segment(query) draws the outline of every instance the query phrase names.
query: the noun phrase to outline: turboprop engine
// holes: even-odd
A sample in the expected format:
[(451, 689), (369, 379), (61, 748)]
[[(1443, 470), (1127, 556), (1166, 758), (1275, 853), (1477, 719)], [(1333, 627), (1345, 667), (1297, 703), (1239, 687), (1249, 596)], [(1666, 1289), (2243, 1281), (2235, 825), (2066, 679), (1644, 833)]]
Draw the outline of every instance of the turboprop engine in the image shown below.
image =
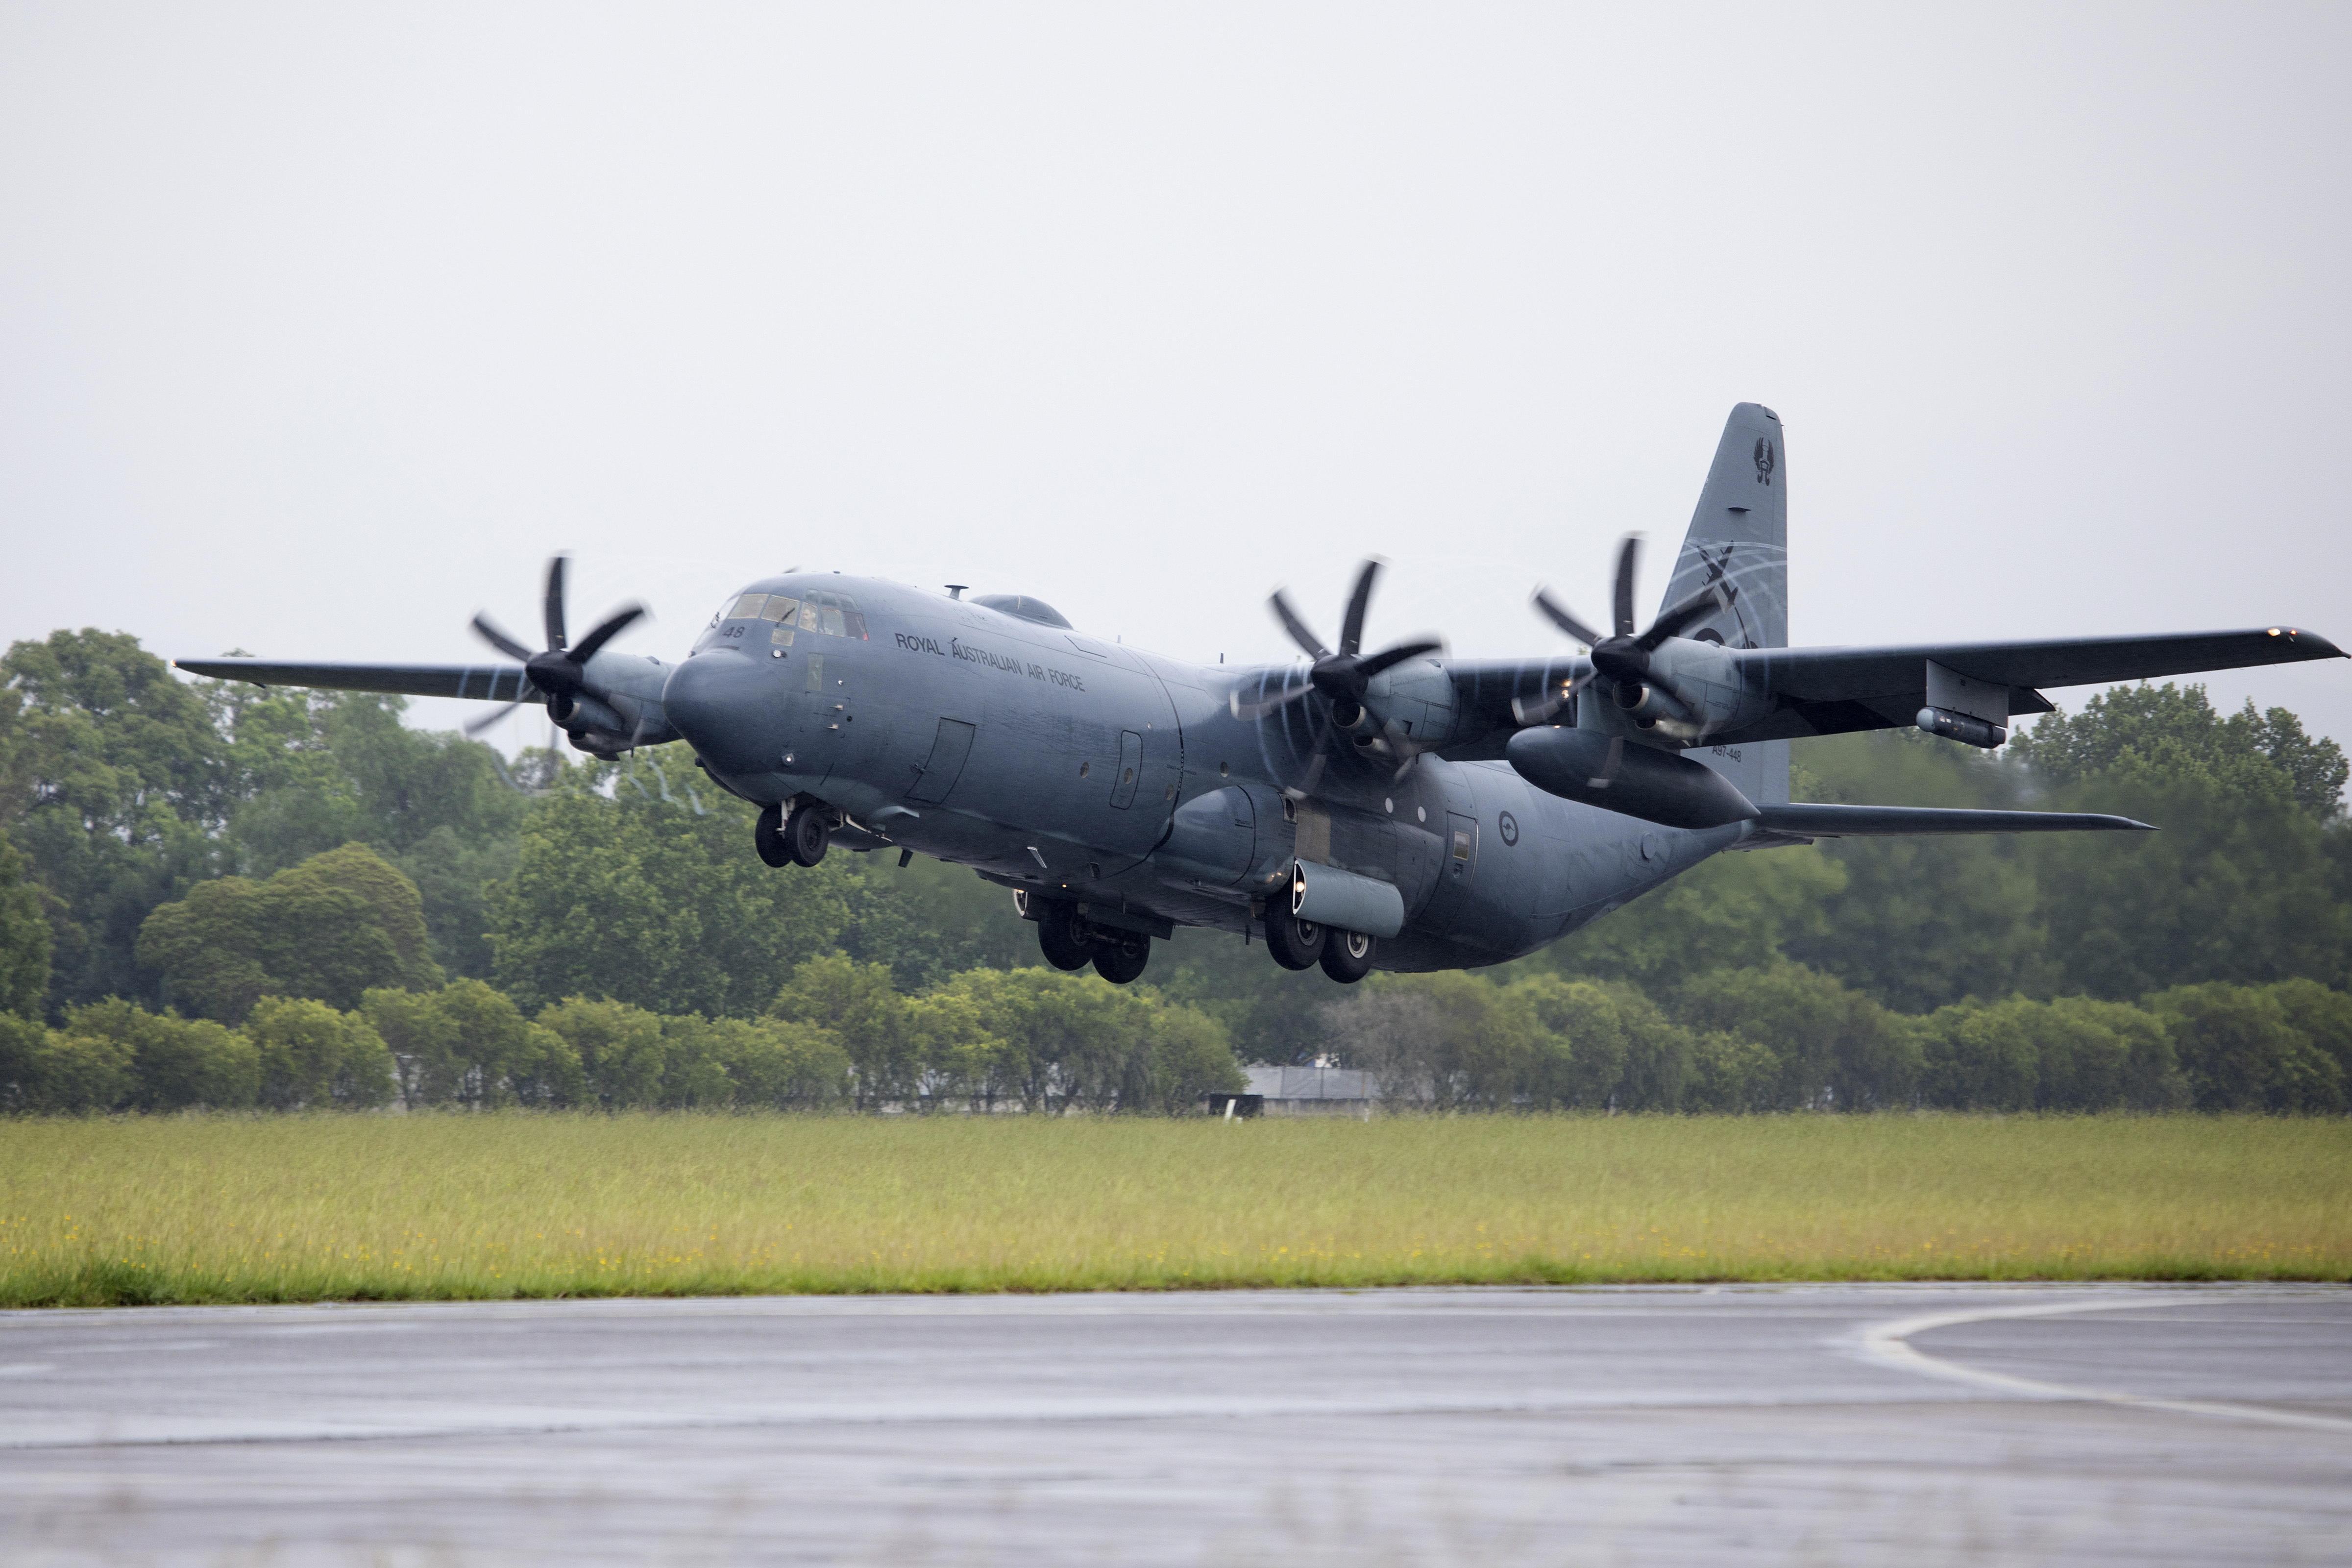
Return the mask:
[(1560, 797), (1670, 826), (1693, 829), (1723, 826), (1760, 816), (1759, 809), (1727, 778), (1685, 756), (1591, 731), (1549, 726), (1522, 729), (1507, 743), (1506, 755), (1513, 768), (1536, 787)]

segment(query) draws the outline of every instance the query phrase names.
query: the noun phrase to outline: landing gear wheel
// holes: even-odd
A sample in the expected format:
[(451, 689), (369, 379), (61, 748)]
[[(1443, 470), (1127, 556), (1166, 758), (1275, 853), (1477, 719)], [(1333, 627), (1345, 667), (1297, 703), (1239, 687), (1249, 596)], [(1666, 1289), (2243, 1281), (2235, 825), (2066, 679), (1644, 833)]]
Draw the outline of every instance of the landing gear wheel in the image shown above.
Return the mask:
[(1120, 984), (1131, 983), (1143, 973), (1149, 961), (1151, 938), (1141, 933), (1122, 933), (1117, 944), (1096, 948), (1091, 960), (1098, 974), (1110, 983)]
[(1265, 942), (1276, 963), (1290, 971), (1304, 971), (1314, 967), (1322, 954), (1326, 940), (1325, 928), (1314, 922), (1300, 921), (1285, 910), (1269, 910), (1264, 918)]
[(1328, 977), (1342, 984), (1355, 984), (1372, 970), (1376, 943), (1375, 939), (1362, 933), (1335, 930), (1328, 931), (1320, 956), (1321, 966)]
[(772, 804), (762, 808), (755, 822), (753, 837), (759, 858), (770, 868), (781, 868), (792, 862), (792, 854), (782, 835), (782, 807)]
[(803, 804), (794, 809), (783, 826), (782, 838), (792, 861), (804, 868), (814, 868), (824, 859), (828, 846), (831, 825), (826, 816), (814, 805)]
[(1078, 933), (1076, 912), (1068, 903), (1057, 901), (1044, 901), (1036, 921), (1041, 950), (1048, 963), (1059, 971), (1073, 972), (1085, 968), (1093, 957), (1093, 951)]

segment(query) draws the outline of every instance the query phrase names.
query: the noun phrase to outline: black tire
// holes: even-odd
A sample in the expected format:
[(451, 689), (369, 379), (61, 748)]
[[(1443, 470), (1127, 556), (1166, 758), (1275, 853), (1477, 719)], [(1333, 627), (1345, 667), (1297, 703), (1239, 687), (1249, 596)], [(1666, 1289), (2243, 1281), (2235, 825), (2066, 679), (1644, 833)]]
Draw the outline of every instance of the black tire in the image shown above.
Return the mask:
[(803, 804), (793, 810), (783, 829), (783, 839), (791, 859), (803, 868), (814, 868), (824, 859), (829, 844), (831, 823), (816, 806)]
[(782, 834), (782, 807), (772, 804), (763, 808), (755, 821), (754, 844), (760, 858), (770, 868), (780, 868), (792, 863), (792, 856)]
[(1127, 984), (1140, 977), (1148, 964), (1151, 940), (1147, 934), (1123, 933), (1117, 944), (1101, 946), (1094, 950), (1092, 961), (1098, 974), (1111, 984)]
[(1049, 964), (1059, 971), (1073, 972), (1085, 968), (1094, 958), (1093, 950), (1078, 932), (1075, 910), (1065, 901), (1044, 901), (1036, 922), (1041, 951)]
[(1321, 956), (1325, 942), (1325, 928), (1313, 922), (1299, 921), (1286, 910), (1269, 910), (1264, 919), (1265, 935), (1268, 950), (1278, 964), (1290, 971), (1303, 971), (1315, 967)]
[(1321, 966), (1328, 977), (1342, 984), (1353, 984), (1360, 980), (1372, 970), (1377, 943), (1375, 939), (1361, 933), (1333, 929), (1327, 931), (1320, 957)]

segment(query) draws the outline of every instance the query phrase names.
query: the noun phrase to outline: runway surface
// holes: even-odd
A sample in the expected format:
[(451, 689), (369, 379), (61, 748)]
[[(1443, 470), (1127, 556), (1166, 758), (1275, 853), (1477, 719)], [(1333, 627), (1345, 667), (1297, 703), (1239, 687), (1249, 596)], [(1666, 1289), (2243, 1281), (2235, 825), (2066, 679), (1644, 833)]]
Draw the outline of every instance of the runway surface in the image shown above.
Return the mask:
[(2345, 1563), (2352, 1560), (2352, 1293), (2337, 1288), (1958, 1288), (1925, 1286), (685, 1300), (0, 1313), (0, 1546), (7, 1563), (472, 1564), (518, 1562), (994, 1563)]

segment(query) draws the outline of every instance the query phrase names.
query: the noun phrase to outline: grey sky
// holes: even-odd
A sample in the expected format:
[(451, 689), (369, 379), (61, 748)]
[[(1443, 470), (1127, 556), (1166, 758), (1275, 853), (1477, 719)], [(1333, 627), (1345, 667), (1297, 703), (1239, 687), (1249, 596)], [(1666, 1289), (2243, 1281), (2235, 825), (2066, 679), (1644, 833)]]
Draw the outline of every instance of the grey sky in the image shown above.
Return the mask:
[[(1559, 647), (1524, 603), (1538, 579), (1598, 615), (1613, 537), (1646, 530), (1653, 602), (1731, 403), (1768, 402), (1789, 428), (1794, 641), (1863, 642), (2305, 624), (2352, 643), (2344, 598), (2352, 255), (2352, 11), (2341, 6), (1602, 7), (143, 6), (8, 5), (0, 23), (0, 636), (95, 623), (168, 654), (467, 659), (477, 607), (527, 632), (545, 553), (575, 550), (578, 616), (642, 595), (658, 618), (621, 645), (670, 656), (738, 581), (797, 563), (1036, 594), (1086, 627), (1200, 660), (1287, 657), (1262, 601), (1281, 582), (1329, 636), (1355, 559), (1392, 558), (1372, 636), (1437, 629), (1465, 655)], [(2352, 664), (2210, 678), (2352, 738)]]

